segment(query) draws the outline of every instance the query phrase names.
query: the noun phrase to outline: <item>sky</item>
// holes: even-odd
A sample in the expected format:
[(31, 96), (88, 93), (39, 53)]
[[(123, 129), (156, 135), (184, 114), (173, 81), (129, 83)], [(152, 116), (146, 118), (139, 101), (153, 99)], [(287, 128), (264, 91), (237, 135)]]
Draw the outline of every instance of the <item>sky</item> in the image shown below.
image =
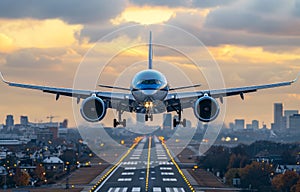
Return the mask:
[[(93, 47), (98, 40), (115, 31), (128, 26), (137, 25), (148, 26), (160, 24), (175, 26), (193, 35), (202, 41), (218, 64), (222, 73), (226, 87), (235, 87), (285, 81), (294, 79), (300, 70), (300, 0), (189, 0), (185, 1), (175, 0), (156, 1), (142, 0), (117, 0), (113, 1), (103, 0), (93, 0), (89, 1), (71, 0), (60, 1), (54, 0), (34, 1), (0, 0), (0, 70), (9, 81), (61, 87), (72, 87), (77, 70), (85, 55)], [(0, 124), (5, 122), (6, 114), (13, 114), (18, 124), (20, 115), (28, 115), (31, 122), (46, 122), (50, 120), (45, 117), (52, 115), (58, 116), (53, 121), (61, 121), (65, 118), (69, 119), (70, 125), (75, 127), (71, 98), (61, 97), (59, 101), (55, 101), (55, 95), (47, 94), (41, 92), (10, 87), (2, 83), (0, 87)], [(244, 102), (238, 96), (228, 98), (225, 120), (227, 124), (237, 118), (245, 118), (248, 124), (254, 119), (265, 122), (269, 128), (273, 118), (273, 103), (281, 101), (284, 105), (284, 109), (300, 109), (300, 81), (290, 87), (267, 90), (245, 95)], [(133, 52), (120, 54), (113, 64), (105, 69), (108, 79), (100, 79), (101, 83), (111, 83), (109, 77), (117, 79), (132, 60), (127, 57), (135, 58), (135, 62), (147, 60), (147, 51), (144, 47)], [(113, 46), (125, 45), (143, 41), (137, 32), (126, 36), (118, 36), (105, 42), (101, 42), (102, 51), (101, 55), (107, 55), (116, 54)], [(188, 72), (189, 65), (185, 65), (182, 58), (171, 51), (155, 52), (154, 60), (161, 61), (165, 59)], [(174, 41), (174, 45), (183, 46), (192, 50), (196, 45), (179, 36), (167, 36)], [(154, 39), (163, 41), (164, 28), (157, 34), (153, 34)], [(190, 76), (193, 76), (193, 82), (197, 80), (190, 69)]]

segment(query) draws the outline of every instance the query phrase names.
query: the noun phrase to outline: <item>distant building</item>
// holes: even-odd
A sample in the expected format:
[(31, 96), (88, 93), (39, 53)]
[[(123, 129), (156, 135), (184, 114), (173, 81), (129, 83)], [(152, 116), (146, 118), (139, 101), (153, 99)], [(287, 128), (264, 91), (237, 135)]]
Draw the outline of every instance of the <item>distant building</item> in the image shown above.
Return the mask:
[(64, 163), (60, 158), (56, 157), (47, 157), (47, 158), (43, 160), (43, 164), (46, 170), (46, 171), (57, 172), (62, 172), (64, 168)]
[(287, 171), (294, 171), (299, 174), (300, 172), (300, 165), (277, 165), (275, 172), (278, 174), (282, 174), (286, 172)]
[(274, 123), (273, 127), (274, 131), (281, 131), (279, 130), (283, 129), (283, 104), (281, 103), (274, 103)]
[(21, 116), (20, 119), (20, 124), (24, 126), (27, 126), (28, 124), (28, 116)]
[(230, 130), (234, 130), (235, 126), (236, 125), (232, 122), (229, 123), (229, 128)]
[(243, 119), (235, 119), (235, 131), (243, 130), (245, 127), (245, 120)]
[(67, 128), (68, 126), (68, 120), (66, 119), (65, 118), (61, 124), (60, 122), (60, 128)]
[(292, 115), (300, 113), (298, 111), (298, 110), (284, 110), (284, 119), (286, 127), (286, 128), (290, 128), (290, 116), (294, 116)]
[(257, 120), (252, 120), (252, 126), (253, 130), (258, 130), (259, 128), (259, 121)]
[(172, 129), (172, 114), (170, 113), (167, 113), (163, 114), (163, 129)]
[(300, 114), (294, 114), (294, 115), (289, 117), (289, 121), (290, 129), (297, 130), (297, 129), (300, 130)]
[(59, 138), (63, 138), (67, 139), (68, 131), (68, 129), (66, 128), (59, 128), (58, 131), (58, 136)]
[(253, 130), (252, 125), (253, 124), (246, 124), (246, 129), (249, 130)]
[(13, 128), (14, 124), (14, 120), (13, 115), (7, 115), (6, 120), (6, 126), (7, 130), (9, 130)]
[(42, 141), (46, 142), (50, 140), (57, 139), (58, 137), (58, 127), (39, 127), (37, 131), (37, 139), (38, 141)]

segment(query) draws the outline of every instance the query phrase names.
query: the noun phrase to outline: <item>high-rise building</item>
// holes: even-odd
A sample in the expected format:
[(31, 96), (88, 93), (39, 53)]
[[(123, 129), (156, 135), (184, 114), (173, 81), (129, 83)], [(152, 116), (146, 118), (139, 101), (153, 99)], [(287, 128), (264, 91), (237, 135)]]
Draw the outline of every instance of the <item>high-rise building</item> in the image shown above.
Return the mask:
[(60, 128), (67, 128), (68, 126), (68, 119), (64, 119), (63, 122), (60, 123)]
[(7, 115), (6, 120), (6, 127), (8, 128), (14, 126), (14, 122), (13, 115)]
[(281, 131), (279, 130), (283, 129), (283, 104), (281, 103), (274, 103), (274, 125), (273, 127), (275, 131)]
[(286, 128), (290, 128), (290, 121), (289, 123), (290, 116), (293, 116), (294, 114), (298, 114), (298, 110), (284, 110), (284, 119), (286, 127)]
[(25, 126), (28, 125), (28, 116), (21, 116), (20, 119), (20, 124)]
[(230, 122), (229, 124), (229, 128), (232, 132), (234, 130), (235, 126), (236, 125), (232, 122)]
[(300, 130), (300, 114), (295, 114), (291, 116), (290, 117), (289, 119), (290, 129), (297, 130), (297, 129)]
[(249, 130), (254, 130), (252, 128), (252, 124), (246, 124), (246, 129)]
[(172, 114), (170, 113), (167, 113), (163, 114), (163, 129), (172, 129)]
[(257, 120), (252, 120), (252, 126), (253, 130), (258, 130), (259, 128), (259, 121)]
[(235, 129), (236, 131), (241, 130), (243, 130), (245, 127), (245, 120), (243, 119), (235, 119)]

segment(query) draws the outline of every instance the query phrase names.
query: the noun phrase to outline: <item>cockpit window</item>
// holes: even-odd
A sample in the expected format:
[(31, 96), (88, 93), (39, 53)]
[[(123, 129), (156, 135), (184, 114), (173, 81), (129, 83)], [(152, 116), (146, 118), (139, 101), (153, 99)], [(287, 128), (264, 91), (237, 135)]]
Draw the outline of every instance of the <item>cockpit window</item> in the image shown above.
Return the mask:
[(138, 84), (151, 85), (152, 84), (161, 85), (162, 83), (162, 82), (156, 79), (150, 79), (146, 80), (142, 80), (138, 82)]

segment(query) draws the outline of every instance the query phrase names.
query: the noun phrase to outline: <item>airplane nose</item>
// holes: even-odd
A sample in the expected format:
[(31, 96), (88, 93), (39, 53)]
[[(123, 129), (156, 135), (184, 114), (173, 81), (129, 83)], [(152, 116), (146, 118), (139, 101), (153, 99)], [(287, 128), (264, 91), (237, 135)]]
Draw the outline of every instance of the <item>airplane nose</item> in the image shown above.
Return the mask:
[(154, 95), (157, 91), (158, 90), (144, 90), (141, 92), (145, 95), (149, 95), (148, 96)]

